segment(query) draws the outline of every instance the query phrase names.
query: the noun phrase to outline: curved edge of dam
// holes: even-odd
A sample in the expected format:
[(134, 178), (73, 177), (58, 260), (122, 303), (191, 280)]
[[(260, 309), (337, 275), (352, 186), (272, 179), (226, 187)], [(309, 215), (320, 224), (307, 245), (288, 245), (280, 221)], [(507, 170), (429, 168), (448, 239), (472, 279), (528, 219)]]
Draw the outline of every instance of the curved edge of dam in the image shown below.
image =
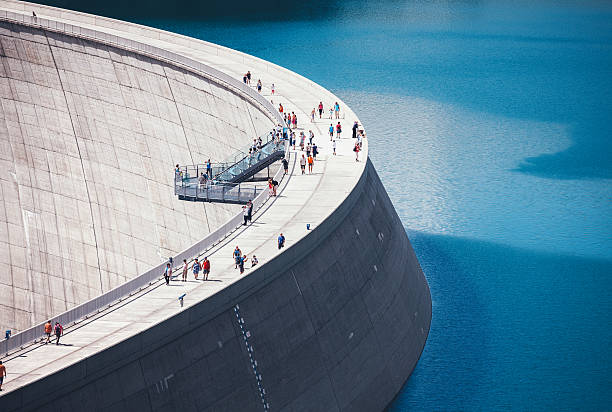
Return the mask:
[[(174, 410), (262, 410), (262, 399), (276, 410), (382, 410), (392, 400), (414, 368), (424, 347), (431, 321), (431, 300), (427, 283), (401, 223), (372, 164), (369, 160), (360, 182), (338, 209), (308, 236), (242, 280), (171, 318), (145, 331), (82, 361), (0, 398), (4, 410), (38, 410), (47, 406), (59, 410), (157, 410), (170, 408)], [(257, 374), (252, 371), (256, 362)]]
[(40, 378), (0, 397), (2, 410), (37, 410), (46, 406), (58, 410), (158, 410), (162, 409), (211, 410), (381, 410), (393, 399), (413, 370), (425, 345), (431, 321), (431, 299), (428, 285), (400, 220), (372, 164), (368, 159), (355, 184), (339, 205), (306, 235), (252, 272), (208, 297), (140, 332), (51, 374), (42, 373)]

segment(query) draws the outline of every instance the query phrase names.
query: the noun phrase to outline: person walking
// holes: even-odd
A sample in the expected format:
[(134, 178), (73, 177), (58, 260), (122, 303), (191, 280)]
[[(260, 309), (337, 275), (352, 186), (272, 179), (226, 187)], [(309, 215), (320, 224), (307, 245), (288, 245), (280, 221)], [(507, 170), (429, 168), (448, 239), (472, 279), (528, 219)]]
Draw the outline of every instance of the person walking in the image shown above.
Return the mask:
[(333, 124), (330, 123), (329, 131), (330, 137), (330, 141), (332, 141), (334, 133), (334, 128)]
[(275, 86), (273, 82), (271, 85), (271, 94), (274, 95), (275, 93)]
[(300, 147), (302, 151), (304, 150), (305, 142), (305, 135), (303, 131), (301, 132), (300, 133)]
[(212, 179), (212, 166), (211, 161), (209, 158), (206, 163), (206, 170), (208, 178), (208, 179)]
[(277, 240), (278, 242), (278, 248), (279, 250), (284, 247), (285, 243), (285, 238), (283, 234), (284, 233), (280, 233)]
[(315, 120), (315, 116), (316, 110), (314, 107), (311, 112), (311, 121), (313, 124)]
[(336, 126), (336, 135), (337, 139), (340, 139), (341, 137), (342, 128), (340, 122), (338, 122)]
[(314, 132), (311, 130), (309, 130), (309, 143), (312, 145), (314, 137), (315, 137)]
[(338, 119), (340, 118), (340, 107), (338, 103), (339, 102), (335, 102), (334, 108), (335, 114), (335, 118)]
[(333, 155), (336, 155), (336, 140), (334, 139), (332, 144), (333, 148)]
[(247, 71), (246, 78), (247, 76), (247, 84), (251, 85), (250, 84), (251, 78), (252, 76), (250, 71)]
[(4, 378), (5, 377), (7, 376), (6, 367), (4, 366), (2, 361), (0, 359), (0, 391), (2, 391), (2, 386)]
[[(279, 103), (279, 111), (282, 115), (284, 109), (283, 108), (282, 104)], [(286, 119), (286, 113), (285, 115), (285, 121)]]
[(171, 264), (169, 263), (167, 263), (164, 272), (164, 276), (166, 284), (167, 285), (169, 285), (171, 277), (172, 271)]
[(358, 123), (359, 122), (355, 121), (352, 127), (352, 137), (353, 139), (357, 138)]
[(322, 115), (324, 107), (322, 102), (320, 100), (319, 106), (318, 104), (319, 117), (321, 120), (322, 116)]
[(355, 152), (356, 156), (356, 160), (358, 163), (359, 159), (359, 154), (360, 148), (358, 143), (355, 143), (355, 145), (353, 151)]
[(187, 281), (188, 266), (189, 266), (186, 259), (183, 260), (182, 277), (182, 281), (185, 282)]
[(316, 157), (318, 153), (318, 147), (315, 142), (315, 144), (312, 147), (312, 155), (314, 160), (316, 160)]
[(201, 266), (198, 260), (198, 258), (195, 258), (194, 261), (192, 268), (192, 271), (194, 275), (195, 280), (198, 280), (199, 273), (201, 269)]
[(47, 344), (50, 342), (52, 330), (52, 324), (50, 320), (48, 320), (48, 321), (44, 326), (44, 332), (47, 336), (47, 340), (46, 340), (45, 344)]
[(54, 331), (56, 338), (56, 345), (59, 345), (60, 338), (63, 334), (63, 329), (62, 325), (58, 322), (55, 323)]
[(211, 266), (210, 262), (207, 257), (205, 257), (202, 265), (203, 267), (203, 280), (207, 281), (210, 273)]
[(304, 175), (305, 173), (306, 159), (303, 153), (302, 156), (300, 160), (301, 174)]
[(235, 251), (234, 249), (233, 255), (235, 262), (235, 269), (239, 267), (238, 266), (242, 253), (238, 246), (236, 246)]
[(288, 172), (288, 166), (289, 164), (287, 159), (285, 158), (283, 158), (282, 162), (284, 170), (284, 174), (285, 176)]
[(308, 166), (309, 174), (312, 174), (314, 160), (312, 156), (310, 154), (308, 157)]
[(260, 79), (258, 79), (257, 86), (257, 90), (260, 94), (261, 93), (262, 87), (262, 83)]
[(332, 119), (333, 117), (333, 107), (330, 107), (329, 112), (329, 119)]

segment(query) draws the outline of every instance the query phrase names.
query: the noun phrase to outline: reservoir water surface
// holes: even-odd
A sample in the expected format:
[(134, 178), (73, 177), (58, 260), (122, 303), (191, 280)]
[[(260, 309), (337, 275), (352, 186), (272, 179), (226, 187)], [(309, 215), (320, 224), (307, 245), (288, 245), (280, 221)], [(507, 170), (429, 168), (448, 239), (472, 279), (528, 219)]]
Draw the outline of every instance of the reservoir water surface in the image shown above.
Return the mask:
[(418, 366), (390, 410), (609, 410), (612, 406), (611, 327), (612, 297), (612, 4), (604, 2), (502, 2), (473, 1), (447, 2), (349, 1), (286, 6), (191, 21), (172, 19), (148, 19), (140, 22), (235, 48), (292, 69), (337, 93), (360, 115), (370, 137), (370, 155), (394, 203), (430, 283), (434, 307), (430, 336)]
[[(612, 406), (612, 325), (612, 44), (612, 3), (600, 1), (386, 1), (240, 2), (209, 8), (198, 2), (182, 2), (181, 10), (157, 0), (139, 9), (105, 11), (106, 3), (89, 2), (87, 11), (130, 20), (225, 45), (282, 65), (318, 82), (343, 98), (359, 115), (370, 138), (370, 155), (411, 239), (431, 287), (433, 314), (431, 332), (421, 360), (389, 410), (610, 410)], [(165, 7), (170, 11), (165, 18), (154, 14)]]

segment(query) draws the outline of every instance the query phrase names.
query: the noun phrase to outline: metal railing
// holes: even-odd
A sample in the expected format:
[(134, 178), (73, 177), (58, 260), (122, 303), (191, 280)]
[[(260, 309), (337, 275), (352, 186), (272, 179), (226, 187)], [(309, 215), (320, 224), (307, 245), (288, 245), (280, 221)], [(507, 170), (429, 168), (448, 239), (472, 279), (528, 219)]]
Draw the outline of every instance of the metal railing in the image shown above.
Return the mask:
[[(0, 9), (0, 19), (13, 23), (34, 27), (98, 42), (142, 54), (183, 67), (234, 90), (255, 102), (266, 110), (275, 123), (283, 125), (283, 120), (278, 112), (265, 98), (251, 88), (222, 72), (187, 57), (150, 45), (118, 36), (79, 26), (39, 17), (35, 17)], [(100, 312), (111, 306), (161, 280), (166, 261), (119, 286), (108, 291), (61, 314), (47, 318), (53, 323), (57, 321), (67, 327), (71, 324)], [(173, 262), (180, 263), (184, 259), (191, 260), (215, 246), (241, 226), (243, 213), (238, 213), (219, 228), (173, 258)], [(0, 354), (5, 354), (33, 343), (44, 336), (44, 326), (46, 321), (37, 324), (6, 339), (0, 341)], [(257, 212), (268, 199), (268, 193), (264, 190), (253, 199), (253, 211)], [(281, 183), (283, 176), (283, 168), (280, 167), (273, 178)], [(288, 145), (285, 150), (285, 156), (288, 156)]]
[(201, 201), (224, 203), (246, 204), (250, 200), (256, 198), (258, 194), (265, 190), (265, 186), (258, 186), (250, 184), (239, 184), (223, 183), (207, 181), (205, 183), (195, 182), (184, 183), (182, 180), (179, 184), (175, 185), (175, 194), (177, 194), (180, 200)]

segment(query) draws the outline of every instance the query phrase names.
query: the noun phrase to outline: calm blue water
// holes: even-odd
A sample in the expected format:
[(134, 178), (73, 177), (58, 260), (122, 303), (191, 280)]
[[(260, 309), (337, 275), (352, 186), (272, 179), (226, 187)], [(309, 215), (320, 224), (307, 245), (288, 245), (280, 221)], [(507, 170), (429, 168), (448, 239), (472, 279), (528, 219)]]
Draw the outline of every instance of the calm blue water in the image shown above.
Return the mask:
[(254, 19), (229, 17), (216, 21), (148, 20), (144, 23), (212, 41), (276, 62), (306, 76), (334, 91), (356, 110), (368, 130), (372, 158), (412, 240), (431, 287), (434, 309), (430, 337), (418, 366), (390, 410), (612, 410), (612, 324), (612, 5), (604, 2), (514, 2), (459, 1), (413, 2), (356, 1), (314, 5), (322, 9), (300, 20), (301, 5), (279, 17), (272, 12)]
[(612, 322), (612, 4), (601, 1), (465, 1), (359, 1), (312, 3), (282, 9), (279, 16), (273, 9), (196, 21), (147, 19), (144, 23), (226, 45), (283, 65), (333, 90), (356, 110), (369, 132), (371, 156), (400, 215), (430, 283), (434, 308), (430, 339), (415, 371), (390, 410), (612, 410)]

